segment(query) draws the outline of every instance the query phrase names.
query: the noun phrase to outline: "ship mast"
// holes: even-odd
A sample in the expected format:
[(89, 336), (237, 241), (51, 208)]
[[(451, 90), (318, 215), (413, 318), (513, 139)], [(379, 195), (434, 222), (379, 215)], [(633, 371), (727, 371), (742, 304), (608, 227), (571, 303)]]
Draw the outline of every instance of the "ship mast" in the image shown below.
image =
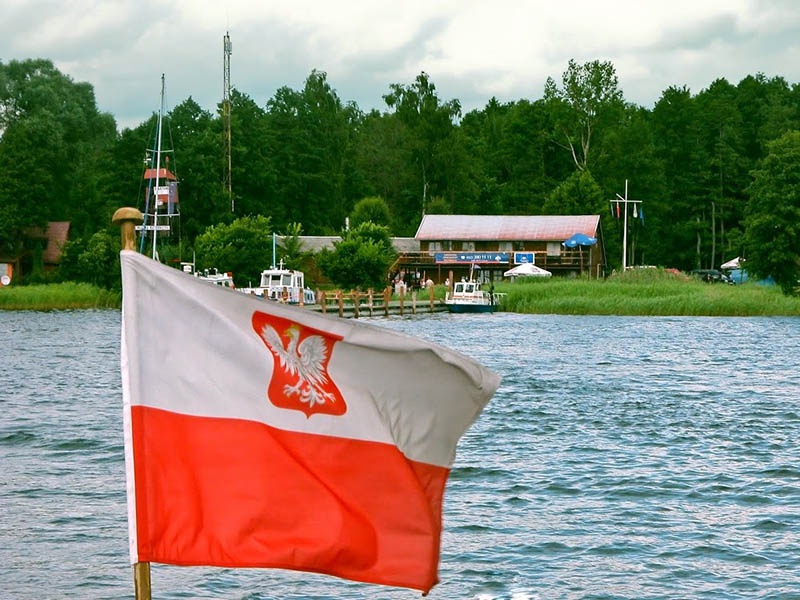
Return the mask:
[[(169, 154), (173, 150), (165, 150), (162, 145), (164, 120), (166, 109), (165, 84), (165, 77), (162, 73), (161, 80), (161, 100), (157, 120), (156, 140), (154, 147), (147, 149), (147, 167), (144, 174), (144, 178), (147, 182), (147, 188), (145, 198), (145, 209), (143, 213), (143, 224), (136, 227), (141, 233), (139, 248), (139, 253), (145, 253), (146, 246), (151, 245), (152, 258), (158, 259), (158, 231), (171, 233), (173, 220), (180, 217), (177, 177), (169, 169)], [(162, 167), (162, 156), (166, 153), (165, 164)]]
[(227, 31), (224, 37), (224, 83), (222, 109), (223, 113), (223, 120), (225, 151), (225, 163), (224, 190), (227, 194), (230, 202), (231, 212), (234, 212), (234, 202), (232, 192), (231, 151), (231, 111), (230, 88), (230, 59), (232, 51), (232, 46), (229, 34)]
[(157, 141), (155, 165), (156, 165), (155, 180), (156, 200), (154, 204), (154, 209), (152, 253), (152, 258), (158, 260), (157, 252), (158, 214), (158, 202), (157, 197), (160, 186), (161, 151), (162, 145), (162, 124), (164, 108), (165, 84), (165, 78), (162, 72), (161, 83), (161, 99), (158, 117), (157, 130)]

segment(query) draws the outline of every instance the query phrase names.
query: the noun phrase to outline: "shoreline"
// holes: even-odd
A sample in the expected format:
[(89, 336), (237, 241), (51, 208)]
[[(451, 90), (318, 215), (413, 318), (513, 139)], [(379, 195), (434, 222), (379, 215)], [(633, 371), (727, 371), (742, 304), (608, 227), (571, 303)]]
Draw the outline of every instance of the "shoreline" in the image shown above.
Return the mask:
[[(498, 283), (496, 291), (506, 294), (500, 313), (618, 316), (700, 316), (713, 317), (800, 316), (800, 297), (783, 295), (777, 287), (749, 283), (738, 285), (710, 284), (693, 281), (675, 280), (627, 281), (610, 279), (604, 281), (588, 280), (553, 280)], [(27, 310), (44, 312), (66, 310), (121, 309), (121, 292), (81, 283), (64, 283), (0, 288), (0, 310)], [(427, 298), (405, 298), (401, 312), (399, 299), (392, 297), (390, 314), (424, 315), (442, 311), (443, 286), (438, 286), (433, 310)], [(387, 311), (377, 304), (370, 310), (363, 297), (358, 313), (362, 316), (383, 316)], [(356, 317), (351, 301), (343, 304), (341, 313), (344, 318)], [(338, 306), (328, 303), (325, 313), (336, 315), (341, 314)], [(322, 312), (320, 305), (311, 305), (308, 309)]]

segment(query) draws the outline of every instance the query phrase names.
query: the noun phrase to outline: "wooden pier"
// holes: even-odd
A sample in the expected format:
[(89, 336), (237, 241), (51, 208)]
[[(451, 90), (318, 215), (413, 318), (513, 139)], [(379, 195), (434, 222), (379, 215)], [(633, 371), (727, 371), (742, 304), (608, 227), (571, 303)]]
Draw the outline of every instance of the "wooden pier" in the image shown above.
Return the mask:
[(443, 301), (435, 299), (432, 287), (427, 293), (414, 291), (408, 294), (401, 294), (398, 298), (392, 299), (391, 288), (386, 288), (383, 292), (376, 294), (371, 291), (365, 292), (352, 291), (346, 294), (340, 290), (326, 292), (322, 291), (317, 293), (317, 303), (313, 305), (307, 305), (303, 308), (329, 314), (334, 314), (344, 318), (352, 318), (397, 315), (412, 315), (447, 311), (447, 307)]

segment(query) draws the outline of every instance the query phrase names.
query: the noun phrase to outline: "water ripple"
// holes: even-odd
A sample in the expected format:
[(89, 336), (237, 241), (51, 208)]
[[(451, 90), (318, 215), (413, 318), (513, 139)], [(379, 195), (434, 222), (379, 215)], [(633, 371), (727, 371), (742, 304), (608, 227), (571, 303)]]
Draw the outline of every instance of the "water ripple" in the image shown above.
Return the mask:
[[(462, 350), (504, 375), (495, 398), (461, 441), (445, 494), (440, 582), (430, 598), (487, 600), (596, 599), (800, 599), (800, 378), (800, 319), (570, 317), (499, 314), (489, 316), (447, 315), (370, 320)], [(79, 597), (89, 599), (131, 597), (119, 383), (119, 313), (112, 310), (50, 313), (0, 313), (0, 381), (14, 381), (14, 392), (0, 396), (0, 579), (3, 598)], [(153, 590), (157, 598), (302, 599), (398, 599), (416, 596), (411, 592), (348, 582), (319, 575), (272, 570), (184, 568), (153, 565)]]

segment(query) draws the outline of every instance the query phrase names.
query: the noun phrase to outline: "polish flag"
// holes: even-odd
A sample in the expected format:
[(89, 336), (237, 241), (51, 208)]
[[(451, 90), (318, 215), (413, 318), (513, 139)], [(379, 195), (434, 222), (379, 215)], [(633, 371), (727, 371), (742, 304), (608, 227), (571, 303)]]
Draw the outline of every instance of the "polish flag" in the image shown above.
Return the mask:
[(266, 567), (318, 572), (358, 581), (429, 591), (437, 581), (444, 489), (459, 438), (476, 419), (499, 385), (499, 376), (455, 351), (406, 335), (354, 320), (342, 319), (268, 301), (210, 284), (131, 251), (121, 252), (123, 287), (121, 370), (122, 376), (131, 563), (143, 562), (230, 567)]

